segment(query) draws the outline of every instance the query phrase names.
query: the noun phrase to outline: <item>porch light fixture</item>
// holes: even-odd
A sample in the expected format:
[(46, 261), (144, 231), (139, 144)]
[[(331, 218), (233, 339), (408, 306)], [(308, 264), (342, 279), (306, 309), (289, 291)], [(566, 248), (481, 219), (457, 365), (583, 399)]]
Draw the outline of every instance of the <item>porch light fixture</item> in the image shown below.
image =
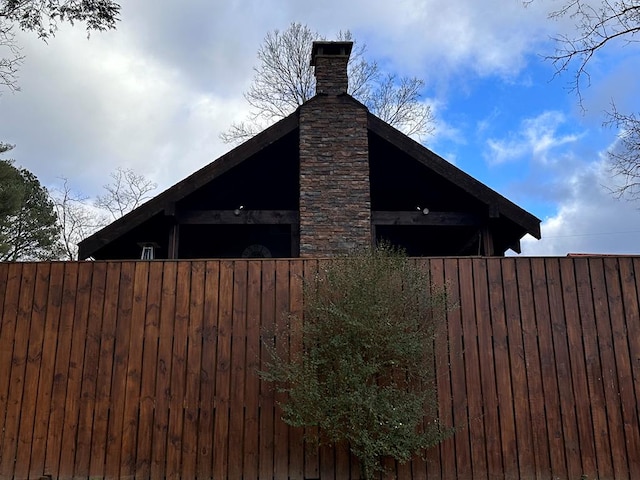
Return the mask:
[(241, 205), (233, 211), (235, 216), (239, 216), (241, 212), (244, 208), (244, 207), (245, 206)]

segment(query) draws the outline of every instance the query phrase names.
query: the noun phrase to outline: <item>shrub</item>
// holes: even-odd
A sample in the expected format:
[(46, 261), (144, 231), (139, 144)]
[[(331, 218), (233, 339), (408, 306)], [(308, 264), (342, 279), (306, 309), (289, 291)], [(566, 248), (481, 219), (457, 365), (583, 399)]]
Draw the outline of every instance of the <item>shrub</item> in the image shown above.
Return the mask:
[(348, 442), (351, 452), (360, 460), (365, 478), (371, 478), (381, 470), (381, 458), (389, 456), (401, 462), (409, 461), (413, 455), (443, 440), (449, 432), (437, 421), (436, 389), (434, 379), (434, 343), (438, 326), (443, 323), (446, 304), (444, 290), (434, 291), (425, 270), (406, 257), (404, 253), (387, 246), (328, 261), (315, 278), (305, 280), (304, 303), (304, 317), (289, 317), (289, 332), (301, 331), (303, 348), (300, 353), (284, 357), (271, 348), (272, 359), (261, 376), (268, 381), (275, 382), (279, 391), (288, 393), (287, 400), (281, 403), (284, 422), (299, 427), (319, 426), (320, 441)]

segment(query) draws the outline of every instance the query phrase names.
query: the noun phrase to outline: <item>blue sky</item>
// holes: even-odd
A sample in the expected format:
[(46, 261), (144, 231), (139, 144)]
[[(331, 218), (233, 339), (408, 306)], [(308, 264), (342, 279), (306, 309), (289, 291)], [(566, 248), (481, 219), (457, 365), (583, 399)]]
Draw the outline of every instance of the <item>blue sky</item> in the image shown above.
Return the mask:
[(161, 191), (231, 149), (217, 138), (235, 120), (243, 120), (249, 108), (241, 93), (250, 85), (259, 45), (268, 30), (285, 29), (293, 21), (305, 23), (328, 38), (348, 28), (360, 43), (367, 43), (368, 58), (375, 59), (389, 72), (425, 79), (424, 101), (432, 105), (436, 118), (434, 135), (423, 139), (425, 145), (543, 220), (541, 242), (528, 238), (523, 243), (524, 255), (564, 255), (570, 252), (609, 253), (640, 253), (640, 205), (614, 199), (606, 190), (613, 185), (603, 153), (616, 141), (616, 130), (602, 126), (603, 115), (613, 98), (621, 111), (640, 111), (640, 83), (636, 74), (640, 45), (614, 44), (590, 63), (591, 85), (584, 88), (582, 109), (575, 94), (568, 91), (571, 73), (554, 78), (554, 67), (542, 58), (554, 52), (550, 35), (573, 32), (571, 20), (550, 21), (546, 16), (563, 2), (552, 0), (535, 0), (525, 8), (520, 0), (424, 0), (368, 1), (246, 0), (212, 1), (124, 0), (118, 31), (95, 34), (88, 40), (82, 28), (64, 28), (47, 45), (28, 34), (18, 35), (26, 58), (20, 74), (21, 93), (2, 92), (0, 99), (0, 140), (17, 145), (10, 157), (36, 174), (50, 189), (60, 185), (63, 175), (79, 194), (94, 197), (108, 180), (108, 173), (119, 167), (131, 168), (157, 182)]

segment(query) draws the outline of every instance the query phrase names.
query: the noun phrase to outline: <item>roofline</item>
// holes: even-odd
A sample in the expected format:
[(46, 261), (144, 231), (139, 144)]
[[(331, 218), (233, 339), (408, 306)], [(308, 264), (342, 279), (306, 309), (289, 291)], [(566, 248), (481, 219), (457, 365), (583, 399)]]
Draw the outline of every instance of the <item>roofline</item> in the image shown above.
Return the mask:
[(523, 227), (526, 231), (537, 239), (541, 238), (540, 226), (541, 220), (520, 207), (489, 187), (485, 185), (427, 148), (409, 137), (371, 113), (368, 114), (368, 128), (385, 140), (391, 143), (438, 174), (451, 181), (468, 193), (482, 201), (491, 207), (497, 207), (499, 213), (515, 223)]
[(299, 115), (297, 110), (295, 112), (203, 167), (142, 205), (78, 243), (79, 250), (78, 259), (85, 259), (93, 255), (96, 251), (117, 238), (127, 231), (139, 225), (164, 210), (172, 204), (211, 181), (296, 129), (299, 125)]

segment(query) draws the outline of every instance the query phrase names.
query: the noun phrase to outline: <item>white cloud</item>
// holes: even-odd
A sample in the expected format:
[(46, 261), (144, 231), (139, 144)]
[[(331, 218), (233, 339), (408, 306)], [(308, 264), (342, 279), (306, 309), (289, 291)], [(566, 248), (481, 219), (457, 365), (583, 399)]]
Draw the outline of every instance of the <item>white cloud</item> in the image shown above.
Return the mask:
[(563, 113), (556, 111), (547, 111), (535, 117), (523, 120), (518, 131), (511, 132), (507, 139), (487, 139), (488, 152), (485, 152), (485, 158), (490, 165), (499, 165), (511, 161), (525, 159), (540, 163), (552, 163), (558, 160), (558, 156), (553, 154), (561, 147), (577, 142), (581, 137), (582, 133), (559, 133), (560, 130), (566, 122), (566, 118)]

